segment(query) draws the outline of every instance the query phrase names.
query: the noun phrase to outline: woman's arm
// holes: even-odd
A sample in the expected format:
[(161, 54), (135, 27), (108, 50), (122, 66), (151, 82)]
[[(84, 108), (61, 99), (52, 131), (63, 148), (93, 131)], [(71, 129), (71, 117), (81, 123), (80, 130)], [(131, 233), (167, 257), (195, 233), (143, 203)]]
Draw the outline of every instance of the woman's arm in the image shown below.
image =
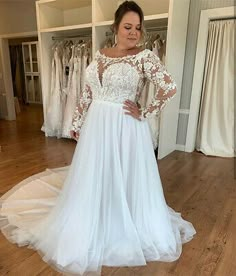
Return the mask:
[(82, 93), (80, 97), (78, 106), (77, 106), (73, 116), (73, 119), (71, 129), (71, 136), (74, 138), (78, 138), (79, 134), (80, 131), (83, 124), (84, 123), (87, 112), (92, 101), (92, 92), (90, 87), (86, 82), (85, 88), (82, 92)]
[(149, 117), (153, 115), (158, 115), (167, 103), (169, 101), (175, 96), (176, 92), (176, 84), (169, 73), (167, 71), (165, 67), (161, 62), (158, 56), (151, 51), (148, 51), (148, 53), (143, 59), (143, 68), (144, 76), (156, 86), (156, 92), (151, 102), (151, 104), (144, 108), (141, 108), (141, 115), (140, 117), (142, 121)]

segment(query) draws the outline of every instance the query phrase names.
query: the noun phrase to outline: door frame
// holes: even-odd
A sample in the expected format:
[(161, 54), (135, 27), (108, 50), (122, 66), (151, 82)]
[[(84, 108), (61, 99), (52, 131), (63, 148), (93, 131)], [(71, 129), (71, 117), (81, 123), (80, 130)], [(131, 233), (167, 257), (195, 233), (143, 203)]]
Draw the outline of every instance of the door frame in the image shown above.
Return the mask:
[(208, 27), (210, 20), (219, 19), (225, 19), (234, 17), (235, 6), (229, 6), (231, 7), (203, 10), (201, 11), (199, 28), (197, 46), (195, 61), (191, 99), (190, 106), (188, 123), (186, 140), (185, 151), (188, 152), (193, 152), (195, 149), (198, 120), (200, 108), (200, 104), (202, 88), (202, 84), (204, 75), (205, 60), (206, 56), (208, 36)]
[(6, 120), (15, 120), (16, 118), (13, 87), (12, 82), (11, 65), (10, 61), (9, 44), (8, 40), (10, 39), (26, 37), (31, 37), (38, 36), (38, 32), (36, 31), (37, 32), (32, 32), (16, 33), (1, 35), (0, 38), (0, 55), (1, 59), (0, 60), (2, 63), (2, 78), (4, 90), (4, 94), (2, 94), (6, 97), (7, 113)]

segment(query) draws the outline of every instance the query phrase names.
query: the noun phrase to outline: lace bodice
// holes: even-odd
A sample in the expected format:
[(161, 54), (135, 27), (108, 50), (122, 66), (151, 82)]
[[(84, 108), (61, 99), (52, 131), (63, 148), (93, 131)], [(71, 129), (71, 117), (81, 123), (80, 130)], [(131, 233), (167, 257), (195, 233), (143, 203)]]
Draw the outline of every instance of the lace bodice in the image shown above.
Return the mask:
[(171, 98), (173, 98), (176, 92), (176, 85), (171, 76), (166, 70), (165, 66), (160, 61), (159, 57), (155, 55), (152, 51), (146, 49), (134, 55), (129, 55), (122, 57), (109, 57), (97, 51), (94, 59), (86, 69), (86, 85), (74, 114), (72, 126), (72, 130), (78, 132), (82, 126), (87, 112), (92, 100), (100, 100), (121, 103), (128, 99), (135, 102), (138, 102), (142, 92), (142, 90), (147, 80), (151, 81), (156, 87), (156, 93), (150, 105), (145, 107), (141, 108), (141, 119), (144, 120), (152, 115), (158, 115), (161, 110)]

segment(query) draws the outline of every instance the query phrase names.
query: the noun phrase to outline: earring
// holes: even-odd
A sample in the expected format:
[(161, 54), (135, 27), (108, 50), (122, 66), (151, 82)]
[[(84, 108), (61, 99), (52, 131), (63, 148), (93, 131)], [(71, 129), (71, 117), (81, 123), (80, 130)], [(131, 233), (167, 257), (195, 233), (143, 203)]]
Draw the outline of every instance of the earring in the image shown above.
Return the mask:
[(114, 43), (116, 47), (117, 44), (117, 34), (115, 34), (114, 37)]

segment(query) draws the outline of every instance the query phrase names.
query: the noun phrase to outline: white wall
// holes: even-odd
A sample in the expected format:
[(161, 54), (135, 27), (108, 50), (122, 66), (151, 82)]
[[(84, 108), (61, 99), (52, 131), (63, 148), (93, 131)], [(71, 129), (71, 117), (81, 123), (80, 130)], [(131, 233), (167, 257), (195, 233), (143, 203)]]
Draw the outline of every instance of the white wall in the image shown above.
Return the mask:
[(1, 1), (0, 4), (0, 35), (12, 33), (17, 33), (37, 31), (36, 16), (35, 1)]
[[(192, 88), (192, 84), (194, 69), (197, 44), (198, 32), (200, 17), (201, 10), (211, 9), (215, 8), (226, 7), (235, 5), (235, 0), (191, 0), (190, 5), (188, 24), (187, 38), (186, 45), (185, 59), (183, 77), (181, 96), (180, 109), (184, 109), (187, 112), (190, 108), (190, 104)], [(186, 139), (187, 130), (188, 122), (188, 114), (183, 113), (179, 115), (178, 131), (177, 138), (177, 144), (181, 145), (185, 145)]]

